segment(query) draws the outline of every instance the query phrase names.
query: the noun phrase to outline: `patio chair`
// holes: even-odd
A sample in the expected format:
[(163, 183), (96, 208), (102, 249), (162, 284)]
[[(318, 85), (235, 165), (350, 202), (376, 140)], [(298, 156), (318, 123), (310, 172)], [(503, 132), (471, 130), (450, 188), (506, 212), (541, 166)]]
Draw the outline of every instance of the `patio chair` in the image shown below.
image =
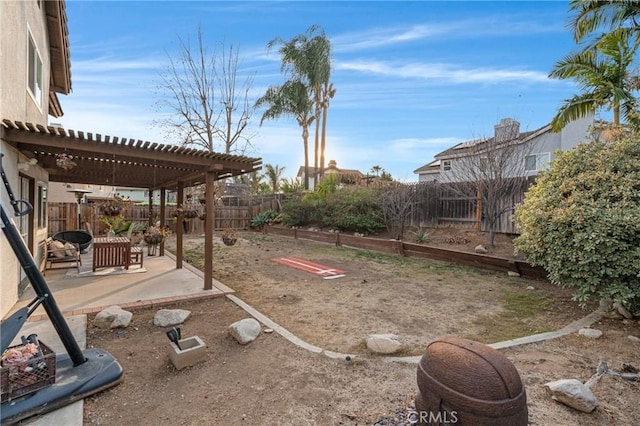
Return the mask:
[(60, 268), (54, 268), (53, 265), (62, 263), (67, 264), (66, 268), (72, 267), (68, 264), (74, 264), (80, 274), (81, 259), (80, 255), (81, 251), (78, 243), (64, 242), (61, 242), (50, 237), (45, 240), (46, 254), (44, 271), (43, 275), (46, 274), (46, 271), (52, 269), (62, 269)]
[(132, 239), (133, 233), (133, 228), (134, 227), (130, 226), (127, 232), (127, 237), (131, 243), (131, 257), (130, 264), (139, 264), (142, 269), (143, 266), (143, 248), (138, 243), (134, 243)]

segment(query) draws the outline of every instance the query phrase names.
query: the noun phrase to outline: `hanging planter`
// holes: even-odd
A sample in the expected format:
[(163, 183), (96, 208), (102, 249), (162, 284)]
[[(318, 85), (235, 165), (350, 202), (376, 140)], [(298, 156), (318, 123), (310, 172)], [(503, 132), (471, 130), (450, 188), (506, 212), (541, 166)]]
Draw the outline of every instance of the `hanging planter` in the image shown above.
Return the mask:
[(69, 170), (72, 169), (77, 166), (77, 162), (73, 161), (74, 156), (64, 153), (59, 153), (61, 154), (56, 154), (56, 165), (61, 168), (65, 170)]
[(225, 245), (230, 246), (234, 245), (237, 241), (239, 237), (239, 236), (238, 232), (234, 229), (232, 228), (228, 228), (223, 231), (222, 238), (221, 236), (222, 240)]
[(193, 219), (198, 217), (198, 212), (194, 210), (185, 210), (184, 213), (184, 217), (188, 219)]
[(107, 205), (101, 207), (100, 211), (102, 215), (112, 217), (119, 216), (122, 210), (120, 207), (116, 206), (111, 206)]

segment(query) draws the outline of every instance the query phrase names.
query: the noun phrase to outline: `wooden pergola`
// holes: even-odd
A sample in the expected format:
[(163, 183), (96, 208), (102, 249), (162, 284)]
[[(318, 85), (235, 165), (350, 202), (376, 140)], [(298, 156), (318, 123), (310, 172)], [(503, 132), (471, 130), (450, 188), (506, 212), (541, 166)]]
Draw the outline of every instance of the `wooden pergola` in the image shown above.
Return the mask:
[[(106, 136), (50, 126), (37, 125), (4, 119), (0, 126), (0, 138), (15, 148), (28, 158), (37, 160), (39, 165), (49, 173), (49, 181), (149, 189), (149, 209), (153, 209), (153, 190), (160, 190), (160, 221), (165, 224), (166, 190), (177, 191), (177, 203), (182, 206), (185, 188), (205, 183), (206, 211), (212, 213), (205, 216), (205, 254), (204, 289), (212, 289), (213, 279), (213, 260), (214, 187), (217, 180), (261, 170), (261, 159), (212, 152), (139, 140)], [(176, 268), (182, 268), (183, 229), (179, 225), (176, 229)], [(59, 167), (57, 160), (65, 156), (71, 159), (76, 165), (68, 168)], [(179, 224), (182, 218), (178, 217)]]

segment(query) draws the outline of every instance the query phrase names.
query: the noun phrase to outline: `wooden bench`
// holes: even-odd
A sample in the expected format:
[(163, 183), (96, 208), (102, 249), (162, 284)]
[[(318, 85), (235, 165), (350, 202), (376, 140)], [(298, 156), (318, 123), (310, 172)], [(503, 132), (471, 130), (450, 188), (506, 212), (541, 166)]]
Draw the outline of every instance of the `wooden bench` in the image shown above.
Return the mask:
[(104, 237), (100, 237), (93, 240), (93, 271), (95, 272), (97, 268), (112, 267), (123, 267), (128, 270), (131, 263), (131, 244), (129, 239), (124, 237), (116, 237), (112, 239)]
[(54, 269), (63, 269), (53, 267), (54, 264), (66, 264), (66, 268), (73, 267), (68, 264), (73, 263), (79, 274), (81, 265), (80, 248), (78, 243), (63, 242), (55, 240), (50, 237), (45, 240), (45, 246), (46, 252), (44, 274), (47, 270)]

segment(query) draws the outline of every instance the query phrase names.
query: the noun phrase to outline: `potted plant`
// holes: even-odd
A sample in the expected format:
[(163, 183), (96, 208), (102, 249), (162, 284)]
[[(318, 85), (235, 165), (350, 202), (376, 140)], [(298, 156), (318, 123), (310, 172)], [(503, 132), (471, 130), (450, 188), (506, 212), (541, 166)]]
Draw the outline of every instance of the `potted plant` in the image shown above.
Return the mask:
[(166, 237), (170, 234), (169, 230), (163, 227), (152, 226), (147, 229), (148, 230), (144, 233), (143, 238), (145, 242), (148, 246), (148, 256), (154, 256), (157, 249), (157, 245), (162, 243)]
[(222, 234), (222, 240), (225, 245), (230, 246), (234, 245), (237, 241), (239, 237), (239, 234), (236, 229), (232, 228), (225, 228)]
[(118, 234), (127, 229), (127, 225), (123, 216), (121, 215), (117, 215), (113, 216), (109, 215), (103, 215), (98, 219), (105, 224), (107, 231), (107, 239), (112, 240)]

